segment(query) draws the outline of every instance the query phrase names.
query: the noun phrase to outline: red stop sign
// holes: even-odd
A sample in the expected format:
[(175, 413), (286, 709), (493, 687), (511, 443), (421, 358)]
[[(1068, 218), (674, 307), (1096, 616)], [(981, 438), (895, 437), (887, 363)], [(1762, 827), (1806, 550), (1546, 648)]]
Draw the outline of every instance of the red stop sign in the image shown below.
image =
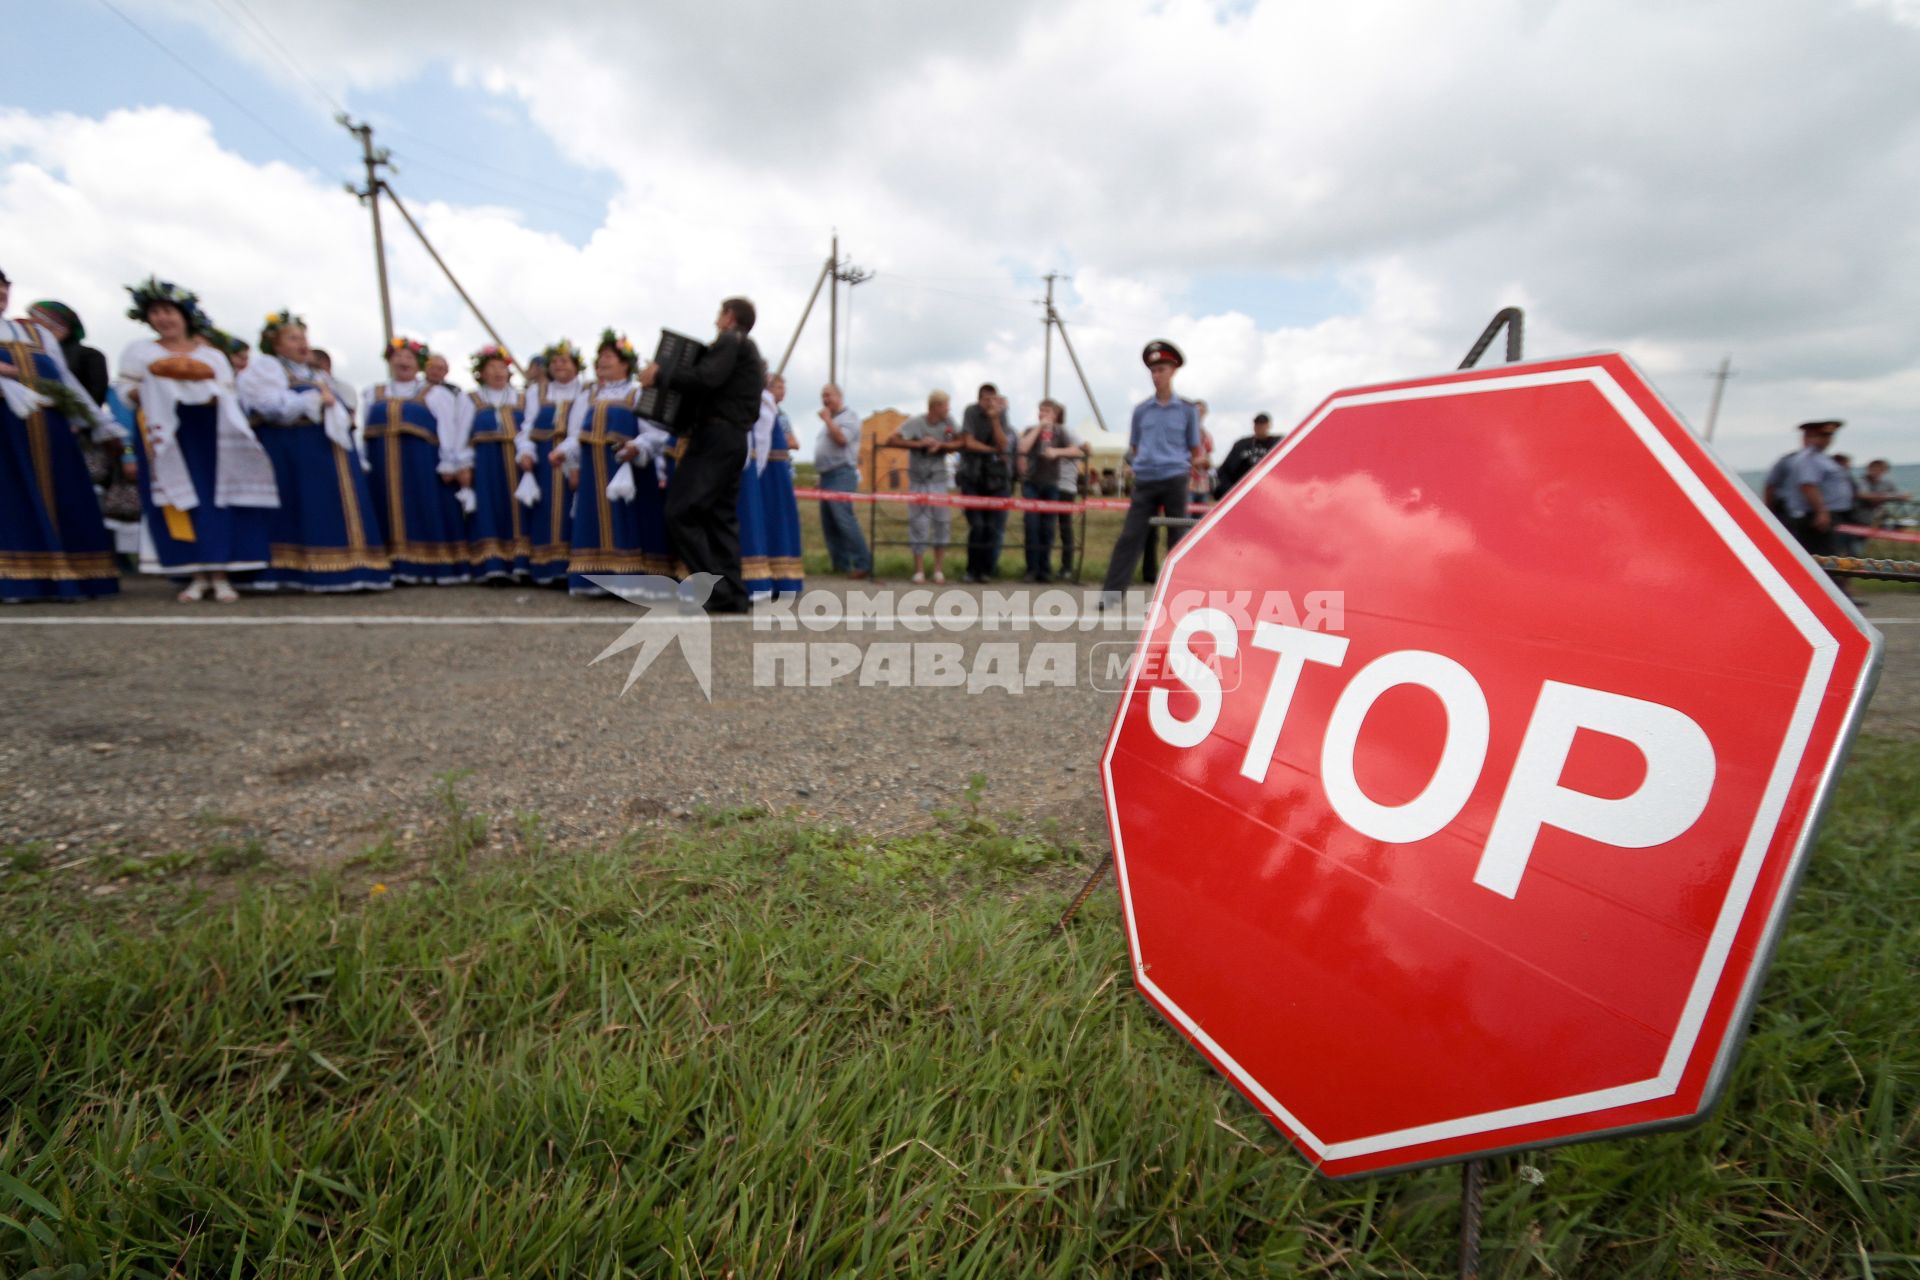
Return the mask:
[(1135, 979), (1145, 996), (1326, 1174), (1356, 1174), (1683, 1122), (1709, 1110), (1723, 1082), (1830, 785), (1878, 664), (1880, 640), (1619, 355), (1598, 355), (1359, 389), (1333, 395), (1169, 556), (1102, 766)]

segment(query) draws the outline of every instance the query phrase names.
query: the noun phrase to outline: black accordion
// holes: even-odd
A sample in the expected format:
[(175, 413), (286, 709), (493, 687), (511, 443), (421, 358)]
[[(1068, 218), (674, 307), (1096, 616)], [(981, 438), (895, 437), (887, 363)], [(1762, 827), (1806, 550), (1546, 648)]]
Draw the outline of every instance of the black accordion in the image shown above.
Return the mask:
[(687, 435), (698, 424), (705, 398), (699, 392), (670, 387), (670, 383), (677, 372), (689, 369), (706, 353), (706, 345), (682, 334), (662, 328), (654, 356), (658, 371), (655, 385), (642, 391), (636, 410), (639, 416), (656, 422), (676, 435)]

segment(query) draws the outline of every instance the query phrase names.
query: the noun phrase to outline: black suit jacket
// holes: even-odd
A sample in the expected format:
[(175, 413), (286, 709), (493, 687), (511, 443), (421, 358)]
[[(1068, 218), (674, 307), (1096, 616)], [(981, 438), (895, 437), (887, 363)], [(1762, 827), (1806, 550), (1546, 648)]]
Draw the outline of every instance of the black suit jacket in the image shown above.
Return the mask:
[(718, 335), (703, 355), (689, 367), (673, 370), (668, 385), (700, 398), (695, 421), (706, 422), (716, 421), (744, 430), (751, 429), (758, 417), (766, 375), (766, 363), (751, 338), (731, 330)]

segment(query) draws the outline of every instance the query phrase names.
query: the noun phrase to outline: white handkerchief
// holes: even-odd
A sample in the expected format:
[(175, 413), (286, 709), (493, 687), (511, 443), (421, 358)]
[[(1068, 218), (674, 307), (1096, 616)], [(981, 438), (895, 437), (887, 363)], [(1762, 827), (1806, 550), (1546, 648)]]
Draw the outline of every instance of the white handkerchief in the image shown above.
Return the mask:
[(638, 492), (630, 461), (621, 465), (607, 486), (606, 495), (609, 499), (617, 501), (631, 501)]
[(477, 508), (477, 500), (474, 490), (470, 487), (462, 487), (456, 493), (456, 499), (465, 515), (469, 516), (473, 515)]
[(523, 473), (515, 492), (516, 499), (524, 506), (531, 507), (539, 502), (541, 495), (541, 490), (532, 472)]
[(24, 419), (36, 409), (51, 405), (51, 400), (12, 377), (0, 377), (0, 395), (4, 395), (8, 407), (16, 416)]

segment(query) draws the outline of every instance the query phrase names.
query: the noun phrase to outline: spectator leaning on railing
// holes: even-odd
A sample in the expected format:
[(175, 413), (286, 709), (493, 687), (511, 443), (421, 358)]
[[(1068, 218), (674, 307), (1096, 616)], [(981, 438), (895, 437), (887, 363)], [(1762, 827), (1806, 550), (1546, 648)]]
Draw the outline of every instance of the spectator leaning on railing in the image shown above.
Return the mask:
[[(1057, 501), (1076, 496), (1062, 485), (1062, 466), (1072, 466), (1070, 461), (1086, 455), (1086, 446), (1073, 440), (1064, 425), (1064, 406), (1048, 398), (1039, 405), (1039, 423), (1021, 432), (1016, 459), (1024, 498)], [(1028, 512), (1024, 518), (1025, 580), (1031, 582), (1051, 581), (1050, 563), (1054, 530), (1058, 528), (1071, 545), (1071, 518), (1063, 514)]]
[[(957, 481), (962, 495), (996, 498), (1011, 497), (1011, 437), (1006, 426), (1007, 401), (990, 382), (980, 386), (977, 402), (965, 409)], [(965, 515), (968, 527), (967, 581), (985, 583), (996, 577), (1007, 515), (1006, 509), (967, 509)]]
[(1887, 459), (1873, 459), (1867, 464), (1863, 478), (1858, 483), (1856, 496), (1860, 522), (1872, 526), (1880, 526), (1890, 504), (1913, 501), (1912, 494), (1896, 489), (1887, 477), (1891, 466)]
[[(948, 455), (959, 450), (960, 426), (952, 417), (949, 394), (942, 389), (929, 392), (927, 411), (904, 421), (884, 446), (909, 450), (908, 471), (910, 493), (943, 496), (948, 492)], [(950, 540), (951, 509), (945, 506), (915, 505), (908, 507), (909, 540), (913, 559), (913, 583), (925, 582), (924, 556), (930, 547), (933, 553), (933, 582), (944, 583), (944, 556)]]

